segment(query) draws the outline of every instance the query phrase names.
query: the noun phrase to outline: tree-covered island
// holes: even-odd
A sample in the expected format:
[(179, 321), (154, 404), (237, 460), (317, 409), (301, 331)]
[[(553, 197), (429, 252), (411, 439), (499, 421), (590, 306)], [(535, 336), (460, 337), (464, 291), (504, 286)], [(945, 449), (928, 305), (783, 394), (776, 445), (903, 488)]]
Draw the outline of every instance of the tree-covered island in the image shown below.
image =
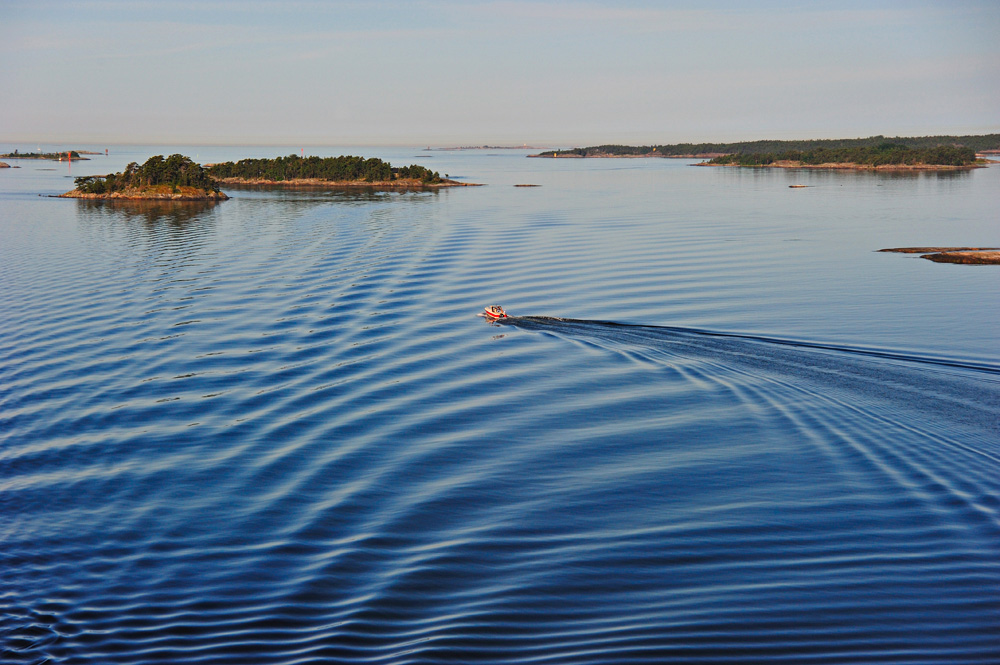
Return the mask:
[(122, 172), (101, 176), (87, 176), (75, 178), (76, 188), (60, 196), (71, 198), (155, 200), (225, 200), (229, 197), (219, 190), (218, 184), (210, 177), (204, 168), (187, 157), (178, 153), (165, 158), (161, 155), (151, 157), (141, 166), (132, 161)]
[(255, 185), (329, 187), (360, 187), (382, 189), (434, 188), (469, 185), (442, 177), (439, 173), (418, 165), (395, 167), (381, 159), (352, 156), (326, 157), (311, 156), (303, 158), (293, 154), (288, 156), (269, 159), (248, 159), (209, 165), (206, 172), (218, 182), (230, 185)]
[(714, 166), (771, 167), (784, 168), (869, 169), (922, 169), (945, 170), (976, 167), (983, 164), (977, 161), (976, 152), (972, 148), (944, 145), (927, 148), (912, 148), (890, 142), (886, 142), (873, 147), (829, 148), (824, 147), (807, 150), (789, 150), (777, 153), (770, 152), (733, 154), (716, 157), (699, 165)]
[(0, 154), (0, 158), (11, 159), (31, 159), (60, 161), (64, 159), (79, 160), (86, 160), (90, 158), (81, 156), (84, 154), (98, 154), (93, 152), (73, 150), (46, 153), (38, 152), (33, 152), (22, 153), (15, 149), (13, 152)]
[[(842, 139), (768, 140), (728, 143), (689, 143), (643, 146), (605, 145), (543, 152), (532, 156), (553, 158), (628, 157), (701, 158), (713, 160), (710, 165), (789, 166), (789, 161), (807, 161), (818, 155), (824, 159), (833, 158), (830, 164), (840, 164), (839, 168), (890, 168), (894, 166), (906, 168), (967, 168), (974, 165), (975, 153), (1000, 150), (1000, 134), (983, 135), (904, 137), (888, 138), (880, 135), (864, 138)], [(963, 148), (972, 151), (972, 162), (967, 163), (969, 153), (964, 151), (958, 159), (963, 164), (954, 164), (956, 155), (947, 151), (936, 151), (940, 148)], [(783, 159), (796, 153), (814, 153), (802, 160)], [(872, 149), (873, 153), (846, 152), (854, 149)], [(906, 153), (903, 148), (916, 151), (931, 151), (923, 153)], [(714, 161), (721, 157), (729, 158), (722, 161)], [(831, 152), (819, 153), (820, 149)]]

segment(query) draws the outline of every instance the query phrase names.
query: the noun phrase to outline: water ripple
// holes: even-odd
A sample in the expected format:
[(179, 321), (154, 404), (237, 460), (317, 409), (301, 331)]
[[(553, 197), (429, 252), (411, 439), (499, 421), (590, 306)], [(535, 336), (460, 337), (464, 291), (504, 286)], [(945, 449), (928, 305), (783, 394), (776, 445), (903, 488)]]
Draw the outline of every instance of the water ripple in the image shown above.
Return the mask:
[[(59, 201), (3, 203), (22, 224), (3, 223), (0, 361), (0, 661), (16, 663), (607, 662), (994, 662), (1000, 613), (1000, 369), (987, 353), (953, 353), (943, 346), (787, 331), (762, 323), (759, 308), (794, 322), (813, 312), (796, 294), (766, 289), (771, 273), (805, 275), (825, 258), (808, 243), (819, 232), (766, 186), (770, 177), (730, 182), (732, 175), (644, 162), (616, 175), (591, 164), (559, 164), (537, 193), (498, 187), (406, 194), (240, 191), (222, 206), (136, 207)], [(575, 318), (521, 315), (490, 325), (474, 314), (496, 299), (522, 312), (572, 312)], [(703, 189), (699, 205), (680, 194), (721, 177), (735, 201)], [(805, 235), (801, 254), (789, 254), (785, 239)], [(844, 306), (844, 317), (863, 329), (870, 321)], [(620, 321), (669, 321), (671, 326), (625, 324)], [(671, 197), (667, 205), (640, 186)]]

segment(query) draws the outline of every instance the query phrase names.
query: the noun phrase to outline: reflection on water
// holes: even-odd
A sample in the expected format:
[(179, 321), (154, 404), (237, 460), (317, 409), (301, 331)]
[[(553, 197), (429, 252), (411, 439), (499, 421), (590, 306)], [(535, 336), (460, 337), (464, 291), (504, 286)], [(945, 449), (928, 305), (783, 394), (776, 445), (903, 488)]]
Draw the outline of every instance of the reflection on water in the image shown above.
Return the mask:
[(93, 200), (77, 199), (75, 211), (80, 233), (101, 256), (123, 243), (132, 248), (130, 254), (119, 270), (140, 260), (152, 265), (187, 256), (193, 256), (202, 250), (215, 232), (218, 221), (218, 202), (204, 201), (139, 201)]
[(333, 201), (342, 203), (357, 202), (375, 202), (393, 196), (407, 196), (440, 197), (446, 190), (442, 188), (403, 188), (386, 190), (374, 187), (357, 186), (343, 187), (331, 187), (324, 185), (313, 185), (305, 184), (283, 185), (226, 184), (222, 189), (229, 193), (238, 195), (252, 193), (274, 200), (315, 200), (329, 202)]
[(116, 220), (129, 222), (140, 221), (150, 224), (170, 224), (181, 225), (191, 220), (202, 217), (220, 203), (215, 201), (130, 200), (109, 199), (105, 200), (76, 199), (78, 216), (86, 220)]

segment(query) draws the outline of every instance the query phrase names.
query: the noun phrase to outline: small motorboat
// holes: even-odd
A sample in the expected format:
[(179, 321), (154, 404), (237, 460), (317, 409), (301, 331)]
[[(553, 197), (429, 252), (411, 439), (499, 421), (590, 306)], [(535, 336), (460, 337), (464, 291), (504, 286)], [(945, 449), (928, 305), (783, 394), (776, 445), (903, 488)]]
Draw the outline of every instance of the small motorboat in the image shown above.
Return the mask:
[(506, 318), (507, 316), (503, 308), (499, 305), (493, 305), (485, 307), (485, 315), (487, 318), (494, 319)]

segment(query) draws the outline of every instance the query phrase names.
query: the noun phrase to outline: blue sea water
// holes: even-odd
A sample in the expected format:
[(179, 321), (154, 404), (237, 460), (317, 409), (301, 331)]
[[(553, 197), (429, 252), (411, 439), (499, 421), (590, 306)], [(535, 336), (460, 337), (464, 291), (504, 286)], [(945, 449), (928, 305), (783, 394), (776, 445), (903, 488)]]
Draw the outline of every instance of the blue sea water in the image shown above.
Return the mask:
[[(72, 176), (106, 173), (156, 154), (184, 153), (201, 162), (296, 153), (299, 148), (111, 146), (108, 155), (73, 164), (23, 161), (0, 175), (0, 661), (14, 663), (849, 663), (996, 663), (1000, 646), (1000, 268), (938, 264), (878, 248), (933, 245), (1000, 246), (1000, 167), (948, 174), (884, 174), (697, 168), (685, 160), (542, 160), (521, 151), (428, 151), (417, 148), (322, 148), (316, 155), (358, 154), (423, 165), (483, 187), (400, 193), (233, 189), (223, 204), (117, 204), (48, 198), (72, 188)], [(492, 325), (476, 314), (498, 301), (513, 317)]]

